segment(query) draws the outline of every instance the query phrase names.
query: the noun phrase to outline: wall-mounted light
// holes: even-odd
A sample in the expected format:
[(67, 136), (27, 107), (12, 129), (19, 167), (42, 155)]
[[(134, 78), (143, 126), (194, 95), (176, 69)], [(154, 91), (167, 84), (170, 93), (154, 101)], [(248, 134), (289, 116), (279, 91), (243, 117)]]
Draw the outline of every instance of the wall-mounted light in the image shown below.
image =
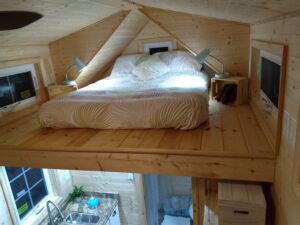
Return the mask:
[(79, 72), (83, 72), (82, 71), (86, 66), (86, 64), (82, 62), (80, 58), (78, 57), (76, 57), (73, 62), (74, 63), (69, 66), (68, 67), (66, 71), (65, 78), (64, 85), (76, 85), (76, 81), (74, 80), (69, 80), (68, 77), (68, 73), (73, 66), (77, 66), (75, 67), (77, 68)]
[(221, 64), (221, 69), (222, 67), (221, 71), (222, 71), (221, 73), (217, 73), (214, 75), (218, 78), (225, 78), (229, 77), (229, 73), (224, 72), (224, 63), (214, 56), (210, 55), (210, 49), (204, 49), (204, 50), (195, 56), (197, 61), (201, 64), (202, 63), (209, 57), (210, 57), (220, 64)]

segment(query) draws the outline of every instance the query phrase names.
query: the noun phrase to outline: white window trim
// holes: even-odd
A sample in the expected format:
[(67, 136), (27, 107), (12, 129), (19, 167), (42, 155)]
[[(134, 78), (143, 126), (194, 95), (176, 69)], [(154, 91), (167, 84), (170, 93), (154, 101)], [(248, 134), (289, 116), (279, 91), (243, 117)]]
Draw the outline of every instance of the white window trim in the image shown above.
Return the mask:
[(48, 215), (46, 206), (46, 202), (50, 200), (56, 204), (59, 205), (62, 201), (63, 200), (62, 197), (51, 195), (49, 195), (46, 197), (23, 219), (22, 220), (19, 224), (24, 225), (33, 225), (41, 223)]
[(0, 77), (9, 76), (20, 73), (27, 72), (31, 72), (35, 89), (38, 90), (39, 88), (38, 80), (37, 78), (36, 71), (34, 65), (35, 64), (27, 64), (29, 65), (25, 65), (13, 67), (4, 68), (0, 69)]
[(4, 77), (9, 76), (20, 73), (25, 72), (30, 72), (32, 77), (33, 82), (36, 93), (36, 96), (31, 97), (27, 99), (17, 102), (11, 104), (0, 108), (0, 111), (6, 111), (8, 108), (8, 111), (11, 111), (11, 107), (12, 108), (16, 110), (19, 110), (29, 105), (34, 102), (36, 102), (39, 88), (39, 84), (34, 64), (29, 64), (27, 65), (17, 66), (13, 67), (3, 68), (0, 69), (0, 77)]
[(48, 195), (37, 205), (21, 220), (20, 219), (17, 213), (17, 210), (15, 205), (13, 196), (7, 175), (3, 166), (0, 170), (0, 179), (3, 180), (3, 194), (6, 198), (8, 202), (6, 202), (8, 209), (12, 216), (13, 224), (20, 225), (33, 225), (38, 224), (44, 220), (47, 216), (46, 201), (50, 200), (59, 205), (64, 199), (56, 194), (60, 193), (59, 192), (57, 182), (52, 179), (56, 176), (55, 171), (43, 169), (45, 180), (48, 190)]

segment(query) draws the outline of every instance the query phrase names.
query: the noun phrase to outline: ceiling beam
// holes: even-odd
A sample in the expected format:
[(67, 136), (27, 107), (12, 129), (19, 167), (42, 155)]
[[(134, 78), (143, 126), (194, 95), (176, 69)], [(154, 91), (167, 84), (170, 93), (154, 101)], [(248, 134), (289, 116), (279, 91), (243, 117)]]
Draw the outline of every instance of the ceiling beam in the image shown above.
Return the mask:
[(132, 10), (102, 46), (94, 57), (88, 64), (84, 71), (77, 77), (76, 81), (80, 87), (85, 86), (90, 83), (96, 78), (101, 79), (104, 75), (104, 71), (108, 69), (107, 67), (111, 61), (113, 59), (120, 55), (124, 49), (140, 31), (144, 27), (148, 20), (143, 14), (136, 10)]
[(171, 32), (159, 22), (156, 20), (142, 8), (143, 9), (139, 9), (145, 16), (161, 28), (166, 32), (173, 38), (183, 47), (193, 54), (194, 55), (198, 54), (194, 51), (187, 45), (179, 39), (176, 35)]
[[(111, 36), (114, 32), (120, 25), (129, 13), (131, 11), (119, 11), (119, 12), (104, 19), (84, 29), (53, 42), (49, 46), (50, 52), (54, 67), (55, 73), (57, 80), (60, 84), (65, 78), (65, 73), (68, 66), (72, 64), (75, 57), (80, 57), (84, 62), (88, 64), (95, 56)], [(69, 78), (75, 77), (78, 73), (74, 66), (69, 74)]]

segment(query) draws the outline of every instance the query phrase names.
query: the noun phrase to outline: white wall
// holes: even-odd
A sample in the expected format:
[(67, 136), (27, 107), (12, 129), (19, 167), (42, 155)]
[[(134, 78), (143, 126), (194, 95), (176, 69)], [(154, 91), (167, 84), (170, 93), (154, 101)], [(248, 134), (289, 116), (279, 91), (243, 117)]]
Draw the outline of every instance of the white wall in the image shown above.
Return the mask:
[(135, 179), (133, 180), (128, 179), (128, 173), (99, 172), (93, 171), (71, 171), (71, 175), (73, 183), (72, 185), (83, 186), (85, 191), (106, 192), (118, 192), (120, 195), (120, 202), (119, 206), (122, 225), (143, 225), (146, 223), (145, 214), (145, 209), (144, 202), (141, 179), (141, 175), (134, 174)]
[(61, 197), (65, 198), (65, 199), (69, 197), (69, 193), (72, 191), (73, 187), (72, 178), (69, 170), (52, 170), (53, 172), (53, 185), (56, 185), (56, 194)]
[[(3, 192), (2, 185), (0, 185), (0, 225), (11, 225), (13, 224), (8, 210), (9, 210), (7, 206), (5, 198)], [(0, 184), (2, 184), (2, 181), (0, 181)]]

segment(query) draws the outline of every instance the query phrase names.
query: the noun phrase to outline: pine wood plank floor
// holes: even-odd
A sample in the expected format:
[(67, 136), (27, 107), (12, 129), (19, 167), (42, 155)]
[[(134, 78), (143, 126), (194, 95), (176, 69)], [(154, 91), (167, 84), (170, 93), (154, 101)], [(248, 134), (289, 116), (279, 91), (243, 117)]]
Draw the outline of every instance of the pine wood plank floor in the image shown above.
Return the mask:
[(72, 129), (52, 129), (40, 127), (37, 114), (33, 114), (0, 128), (0, 164), (10, 164), (19, 165), (26, 162), (26, 166), (45, 166), (58, 168), (81, 169), (89, 169), (115, 171), (130, 171), (143, 173), (147, 172), (195, 176), (202, 176), (212, 178), (242, 178), (246, 180), (271, 181), (273, 180), (276, 157), (272, 150), (249, 105), (242, 105), (235, 107), (220, 104), (215, 101), (210, 101), (209, 121), (198, 128), (186, 131), (170, 129), (120, 130)]

